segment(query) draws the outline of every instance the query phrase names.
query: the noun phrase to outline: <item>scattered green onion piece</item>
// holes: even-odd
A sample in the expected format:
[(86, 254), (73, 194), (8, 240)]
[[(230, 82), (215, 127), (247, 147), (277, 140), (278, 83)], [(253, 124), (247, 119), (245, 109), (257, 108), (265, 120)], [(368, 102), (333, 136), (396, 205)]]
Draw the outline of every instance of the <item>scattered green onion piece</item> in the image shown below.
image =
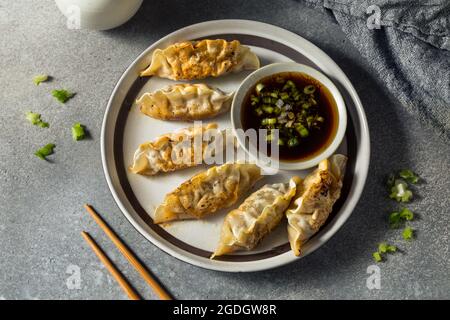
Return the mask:
[(399, 171), (399, 176), (404, 179), (408, 182), (414, 184), (416, 184), (419, 180), (419, 178), (412, 170), (406, 169)]
[(376, 263), (377, 261), (377, 263), (382, 261), (383, 260), (381, 254), (378, 252), (374, 252), (372, 255), (375, 261)]
[(410, 227), (409, 226), (407, 227), (403, 230), (402, 235), (403, 239), (408, 240), (412, 240), (414, 235), (414, 230)]
[(46, 160), (46, 157), (54, 153), (53, 150), (55, 148), (55, 144), (50, 143), (39, 149), (34, 153), (36, 156), (43, 160)]
[(54, 90), (51, 92), (53, 97), (57, 99), (59, 102), (64, 104), (65, 103), (74, 96), (74, 93), (68, 92), (70, 91), (63, 89), (59, 89), (61, 90)]
[(405, 203), (410, 201), (413, 195), (411, 191), (409, 190), (407, 184), (402, 180), (398, 179), (394, 181), (394, 185), (391, 187), (391, 191), (390, 198), (394, 199), (398, 202), (405, 202)]
[(79, 123), (75, 123), (71, 128), (73, 140), (76, 141), (83, 140), (85, 137), (85, 131), (84, 126)]
[(380, 243), (378, 247), (378, 252), (381, 253), (393, 253), (397, 251), (397, 247), (393, 245), (390, 245), (386, 243)]
[(401, 218), (400, 213), (398, 212), (392, 212), (389, 216), (389, 224), (391, 228), (395, 229), (399, 227), (400, 226)]
[(401, 224), (402, 220), (408, 221), (412, 221), (414, 218), (414, 213), (408, 209), (406, 208), (401, 208), (403, 209), (399, 212), (392, 212), (389, 216), (389, 223), (391, 228), (399, 228), (400, 224)]
[(38, 75), (34, 77), (33, 76), (33, 81), (37, 86), (41, 84), (40, 83), (48, 81), (49, 77), (50, 76), (43, 74), (45, 75)]
[(401, 218), (406, 220), (408, 221), (412, 221), (414, 218), (414, 213), (407, 208), (403, 208), (400, 212), (399, 214)]
[(42, 128), (48, 128), (49, 126), (49, 124), (48, 123), (41, 120), (41, 116), (40, 114), (29, 111), (30, 112), (26, 112), (26, 119), (30, 121), (33, 125), (36, 125)]

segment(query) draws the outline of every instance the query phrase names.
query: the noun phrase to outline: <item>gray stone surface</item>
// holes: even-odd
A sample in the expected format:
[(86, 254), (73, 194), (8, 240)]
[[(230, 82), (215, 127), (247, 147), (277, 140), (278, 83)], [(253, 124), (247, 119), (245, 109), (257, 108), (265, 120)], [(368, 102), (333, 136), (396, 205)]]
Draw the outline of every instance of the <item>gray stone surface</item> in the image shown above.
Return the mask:
[[(249, 299), (339, 299), (346, 298), (369, 299), (450, 298), (450, 254), (449, 250), (450, 148), (404, 113), (395, 98), (387, 95), (381, 79), (375, 79), (358, 53), (348, 42), (329, 16), (311, 9), (296, 1), (213, 1), (148, 0), (131, 21), (115, 30), (100, 32), (68, 30), (53, 1), (0, 1), (0, 96), (1, 116), (0, 151), (0, 299), (126, 299), (124, 295), (82, 240), (79, 232), (86, 229), (95, 237), (143, 295), (150, 299), (155, 298), (81, 208), (84, 202), (93, 203), (115, 229), (171, 292), (179, 299)], [(100, 127), (108, 98), (119, 77), (136, 56), (155, 40), (176, 29), (197, 22), (223, 18), (242, 18), (268, 22), (298, 33), (323, 49), (340, 65), (353, 82), (363, 101), (371, 130), (372, 158), (369, 176), (364, 193), (352, 216), (341, 230), (324, 246), (306, 258), (274, 270), (256, 273), (232, 274), (204, 270), (176, 260), (146, 241), (127, 221), (116, 206), (104, 179), (100, 157)], [(397, 205), (386, 198), (383, 176), (392, 170), (407, 166), (419, 172), (425, 181), (417, 187), (418, 198), (409, 207), (421, 217), (412, 223), (417, 232), (417, 239), (409, 243), (401, 240), (400, 232), (387, 229), (386, 214)], [(370, 290), (366, 287), (367, 267), (373, 264), (371, 256), (378, 242), (386, 240), (398, 245), (402, 250), (381, 264), (381, 290)], [(59, 86), (77, 91), (77, 96), (64, 106), (54, 102), (48, 91)], [(23, 117), (26, 110), (38, 111), (52, 124), (48, 130), (29, 125)], [(76, 120), (86, 124), (92, 139), (74, 143), (71, 138), (70, 127)], [(33, 155), (34, 150), (48, 142), (55, 142), (57, 147), (51, 163), (41, 161)], [(80, 289), (67, 288), (68, 268), (72, 265), (80, 267), (82, 281)], [(45, 72), (55, 77), (53, 81), (37, 87), (30, 81), (34, 75)]]

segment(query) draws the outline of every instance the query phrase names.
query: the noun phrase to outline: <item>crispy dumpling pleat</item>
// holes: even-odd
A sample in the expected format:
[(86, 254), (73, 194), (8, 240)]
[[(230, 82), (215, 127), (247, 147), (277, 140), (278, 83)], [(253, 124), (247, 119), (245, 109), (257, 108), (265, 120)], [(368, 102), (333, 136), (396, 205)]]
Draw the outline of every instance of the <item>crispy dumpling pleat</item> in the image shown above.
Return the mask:
[(161, 223), (175, 220), (190, 219), (195, 218), (199, 219), (211, 214), (220, 209), (228, 207), (232, 205), (244, 194), (261, 178), (261, 170), (256, 164), (242, 163), (228, 163), (223, 165), (213, 167), (196, 175), (189, 180), (181, 184), (178, 188), (166, 195), (162, 204), (155, 209), (154, 223)]
[[(227, 136), (227, 132), (219, 130), (217, 123), (211, 123), (201, 126), (194, 126), (178, 130), (172, 133), (165, 134), (158, 137), (152, 141), (141, 144), (135, 153), (133, 163), (128, 169), (133, 173), (151, 176), (163, 172), (169, 172), (195, 166), (201, 164), (218, 153), (222, 153), (228, 148), (234, 148), (235, 141), (234, 137)], [(195, 149), (198, 145), (199, 151)]]
[(239, 41), (235, 40), (231, 41), (220, 39), (212, 40), (206, 39), (198, 41), (187, 41), (173, 44), (165, 49), (157, 49), (153, 52), (151, 62), (149, 67), (141, 72), (141, 76), (156, 76), (176, 80), (186, 80), (203, 79), (207, 77), (217, 77), (232, 72), (239, 72), (243, 70), (251, 70), (258, 69), (260, 65), (258, 57), (251, 51), (249, 47), (241, 45)]
[(218, 89), (209, 86), (205, 84), (177, 84), (171, 85), (151, 93), (144, 93), (136, 102), (139, 107), (141, 112), (153, 118), (165, 120), (200, 120), (213, 117), (228, 111), (231, 105), (233, 94), (227, 94)]
[(266, 185), (252, 194), (236, 209), (227, 214), (222, 227), (221, 236), (218, 246), (211, 258), (234, 252), (240, 250), (252, 250), (261, 240), (265, 236), (279, 224), (284, 214), (296, 192), (297, 185), (302, 182), (299, 177), (293, 177), (288, 184), (280, 183), (270, 185)]
[(298, 257), (301, 253), (302, 245), (319, 230), (322, 225), (326, 222), (336, 200), (340, 197), (347, 159), (345, 155), (337, 154), (327, 159), (320, 162), (316, 170), (307, 176), (299, 188), (289, 208), (286, 212), (286, 216), (288, 220), (288, 236), (292, 251)]

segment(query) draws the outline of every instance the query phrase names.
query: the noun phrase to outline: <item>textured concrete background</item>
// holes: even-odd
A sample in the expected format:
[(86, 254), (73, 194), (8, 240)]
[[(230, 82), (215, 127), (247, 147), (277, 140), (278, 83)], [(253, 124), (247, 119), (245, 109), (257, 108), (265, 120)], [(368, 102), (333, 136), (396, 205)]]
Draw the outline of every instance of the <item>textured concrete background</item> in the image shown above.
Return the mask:
[[(310, 9), (295, 1), (231, 1), (147, 0), (136, 16), (121, 28), (105, 32), (73, 31), (65, 27), (66, 22), (52, 1), (0, 1), (0, 101), (1, 113), (0, 152), (0, 299), (126, 299), (123, 293), (85, 244), (78, 232), (88, 229), (143, 295), (147, 298), (155, 298), (83, 210), (82, 203), (93, 203), (113, 227), (173, 294), (176, 298), (193, 299), (238, 299), (259, 298), (263, 299), (420, 298), (450, 298), (450, 254), (449, 250), (450, 148), (402, 111), (402, 107), (386, 91), (381, 80), (373, 77), (365, 62), (348, 42), (330, 16)], [(157, 39), (181, 27), (197, 22), (224, 18), (241, 18), (268, 22), (295, 32), (315, 43), (336, 61), (353, 82), (363, 101), (371, 130), (372, 158), (369, 176), (363, 196), (348, 222), (326, 245), (306, 258), (284, 267), (265, 272), (241, 274), (230, 274), (204, 270), (176, 260), (152, 245), (135, 231), (116, 206), (104, 179), (100, 157), (100, 127), (108, 98), (120, 75), (139, 53)], [(397, 205), (386, 198), (383, 176), (392, 170), (408, 166), (418, 172), (426, 180), (417, 187), (418, 198), (409, 207), (421, 217), (412, 223), (417, 232), (417, 239), (411, 243), (402, 242), (400, 232), (387, 229), (386, 214)], [(381, 290), (370, 290), (366, 287), (367, 267), (373, 263), (371, 256), (378, 242), (388, 240), (403, 249), (381, 264)], [(77, 92), (77, 96), (64, 106), (55, 102), (48, 92), (57, 87), (65, 87)], [(74, 143), (71, 138), (70, 127), (76, 120), (86, 124), (92, 139)], [(48, 130), (29, 125), (23, 116), (26, 110), (40, 112), (51, 125)], [(55, 142), (57, 147), (51, 163), (42, 161), (33, 155), (34, 150), (48, 142)], [(82, 281), (80, 289), (69, 289), (66, 284), (72, 265), (80, 267)], [(36, 88), (30, 79), (38, 73), (49, 73), (55, 79)]]

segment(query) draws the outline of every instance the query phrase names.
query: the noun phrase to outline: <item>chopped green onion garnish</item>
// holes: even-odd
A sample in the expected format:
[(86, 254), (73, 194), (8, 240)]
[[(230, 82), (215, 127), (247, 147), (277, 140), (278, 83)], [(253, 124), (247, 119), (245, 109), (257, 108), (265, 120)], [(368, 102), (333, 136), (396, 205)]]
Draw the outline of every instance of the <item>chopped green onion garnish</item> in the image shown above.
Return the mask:
[(263, 97), (263, 103), (268, 104), (272, 103), (271, 97)]
[(406, 208), (403, 208), (400, 212), (399, 214), (401, 218), (406, 219), (404, 220), (410, 221), (414, 219), (414, 215), (413, 212)]
[(270, 114), (274, 111), (274, 108), (269, 105), (263, 105), (262, 108), (263, 111)]
[(295, 137), (293, 137), (289, 139), (288, 142), (288, 147), (294, 147), (299, 145), (299, 140)]
[(46, 157), (52, 154), (53, 154), (53, 149), (55, 148), (55, 144), (48, 144), (46, 145), (35, 152), (34, 154), (43, 160), (46, 160)]
[(274, 124), (278, 121), (277, 120), (276, 118), (264, 118), (261, 122), (262, 125), (269, 125)]
[(84, 139), (85, 137), (85, 131), (84, 126), (79, 123), (75, 123), (72, 127), (71, 129), (72, 131), (72, 136), (74, 141), (78, 141)]
[(56, 98), (59, 102), (64, 104), (65, 103), (74, 96), (74, 93), (72, 93), (64, 89), (60, 89), (62, 90), (53, 90), (52, 92), (52, 96)]
[(372, 255), (375, 261), (376, 263), (377, 261), (377, 263), (382, 261), (382, 257), (380, 253), (378, 252), (374, 252)]
[(391, 228), (398, 228), (400, 224), (401, 220), (401, 217), (399, 212), (392, 212), (389, 216), (389, 223)]
[(42, 128), (48, 128), (49, 126), (49, 124), (48, 123), (41, 120), (41, 116), (40, 114), (29, 111), (30, 112), (26, 112), (26, 118), (34, 125), (40, 126)]
[(412, 228), (408, 226), (409, 227), (407, 227), (403, 230), (402, 235), (403, 239), (407, 240), (411, 240), (413, 238), (414, 234), (414, 230)]
[(386, 243), (380, 243), (378, 247), (378, 252), (381, 253), (392, 253), (397, 251), (397, 247), (393, 245), (390, 245)]
[(256, 86), (255, 91), (256, 89), (257, 94), (261, 94), (259, 93), (263, 90), (264, 86), (262, 83), (258, 83)]
[(39, 85), (40, 83), (45, 82), (49, 79), (48, 75), (38, 75), (34, 77), (33, 78), (33, 82), (36, 84), (34, 85)]
[(252, 95), (251, 97), (251, 101), (257, 103), (260, 101), (260, 98), (256, 96)]
[(311, 94), (315, 92), (316, 88), (312, 85), (309, 85), (305, 87), (303, 91), (306, 94)]
[(389, 216), (389, 223), (391, 228), (398, 228), (403, 220), (410, 221), (414, 219), (414, 215), (413, 212), (406, 208), (404, 208), (399, 212), (392, 212)]
[(283, 92), (280, 94), (280, 98), (283, 100), (287, 100), (289, 98), (289, 94), (285, 92)]
[(394, 181), (394, 185), (392, 186), (390, 192), (391, 190), (390, 198), (394, 199), (399, 202), (409, 202), (411, 199), (413, 195), (411, 191), (409, 190), (407, 184), (402, 180), (398, 179)]
[(304, 127), (300, 129), (299, 132), (300, 136), (303, 137), (307, 137), (309, 136), (309, 132), (307, 128)]
[(416, 184), (419, 180), (419, 178), (412, 170), (406, 169), (399, 171), (399, 176), (404, 179), (408, 182), (414, 184)]

